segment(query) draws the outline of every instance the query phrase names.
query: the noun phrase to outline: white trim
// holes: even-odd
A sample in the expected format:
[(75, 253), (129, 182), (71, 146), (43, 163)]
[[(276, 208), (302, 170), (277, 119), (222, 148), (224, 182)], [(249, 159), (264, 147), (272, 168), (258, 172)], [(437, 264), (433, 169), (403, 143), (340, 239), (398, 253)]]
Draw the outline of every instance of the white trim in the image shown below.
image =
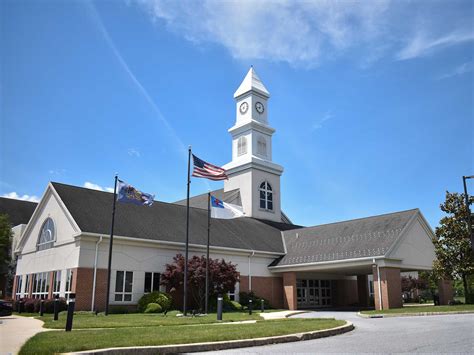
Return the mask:
[(91, 307), (91, 311), (94, 311), (95, 305), (95, 300), (96, 280), (97, 269), (98, 257), (98, 253), (99, 245), (102, 241), (103, 237), (101, 235), (100, 237), (96, 244), (95, 251), (94, 267), (93, 276), (93, 283), (92, 294)]
[[(316, 266), (323, 265), (321, 266), (327, 265), (342, 264), (347, 263), (351, 263), (359, 261), (371, 261), (374, 259), (386, 259), (386, 258), (383, 254), (382, 256), (368, 257), (337, 260), (330, 261), (316, 262), (306, 263), (287, 265), (280, 265), (267, 267), (270, 269), (278, 269), (302, 267)], [(358, 265), (353, 265), (356, 266), (360, 266)]]
[(392, 244), (388, 250), (385, 254), (385, 255), (389, 256), (395, 249), (404, 238), (405, 235), (414, 222), (416, 220), (419, 213), (419, 209), (410, 219), (399, 234), (399, 235), (396, 240)]
[[(158, 244), (172, 246), (185, 246), (185, 243), (179, 242), (175, 242), (159, 240), (152, 240), (114, 235), (114, 240), (120, 240), (132, 242), (134, 244)], [(273, 256), (275, 258), (285, 254), (280, 252), (271, 252), (248, 249), (232, 248), (228, 247), (214, 246), (210, 245), (211, 250), (225, 251), (229, 253), (231, 252), (236, 252), (244, 254), (246, 257), (250, 253)], [(81, 232), (72, 236), (76, 239), (80, 239), (84, 236), (90, 236), (96, 238), (102, 236), (105, 238), (110, 238), (110, 236), (102, 234), (89, 232)], [(199, 250), (203, 249), (203, 250), (207, 249), (205, 245), (195, 244), (189, 243), (189, 247), (191, 247)], [(235, 253), (231, 254), (235, 256)]]

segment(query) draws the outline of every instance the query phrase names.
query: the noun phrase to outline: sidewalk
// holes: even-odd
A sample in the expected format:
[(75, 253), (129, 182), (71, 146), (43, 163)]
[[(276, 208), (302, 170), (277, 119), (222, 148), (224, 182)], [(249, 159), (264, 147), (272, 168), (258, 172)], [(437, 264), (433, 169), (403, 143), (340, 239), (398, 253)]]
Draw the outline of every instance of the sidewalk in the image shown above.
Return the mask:
[(42, 328), (43, 322), (33, 318), (27, 317), (23, 317), (12, 315), (13, 316), (0, 317), (0, 354), (17, 354), (24, 343), (31, 337), (40, 332), (49, 330)]

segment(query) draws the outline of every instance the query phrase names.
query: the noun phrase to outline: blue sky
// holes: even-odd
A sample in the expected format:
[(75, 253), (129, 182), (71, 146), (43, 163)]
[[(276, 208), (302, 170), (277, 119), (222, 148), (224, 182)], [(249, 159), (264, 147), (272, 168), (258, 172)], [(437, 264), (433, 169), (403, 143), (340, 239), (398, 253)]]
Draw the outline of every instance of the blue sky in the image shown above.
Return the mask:
[[(474, 174), (473, 122), (474, 14), (472, 1), (284, 2), (219, 2), (131, 1), (4, 1), (0, 3), (1, 100), (0, 105), (0, 195), (33, 200), (42, 195), (49, 180), (104, 189), (112, 187), (114, 173), (160, 200), (171, 202), (186, 197), (186, 148), (190, 143), (197, 155), (215, 164), (226, 164), (231, 158), (231, 138), (227, 131), (235, 122), (233, 93), (252, 64), (270, 92), (269, 122), (277, 131), (273, 139), (273, 160), (286, 168), (282, 178), (282, 208), (295, 223), (311, 225), (419, 207), (434, 228), (442, 215), (438, 208), (446, 191), (462, 191), (462, 175)], [(191, 194), (204, 193), (223, 184), (193, 178)]]

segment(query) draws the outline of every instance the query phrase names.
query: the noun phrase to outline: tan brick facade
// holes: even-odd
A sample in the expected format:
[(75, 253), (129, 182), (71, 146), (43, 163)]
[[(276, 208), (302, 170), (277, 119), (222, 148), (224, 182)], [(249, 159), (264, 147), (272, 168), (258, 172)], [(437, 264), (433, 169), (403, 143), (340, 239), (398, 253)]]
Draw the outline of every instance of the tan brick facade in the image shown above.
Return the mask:
[[(275, 308), (283, 308), (283, 279), (280, 277), (270, 277), (252, 276), (252, 290), (257, 296), (262, 297), (266, 299), (270, 302), (271, 306)], [(240, 283), (239, 287), (241, 292), (248, 292), (249, 288), (249, 280), (248, 276), (240, 276)]]
[(357, 304), (358, 303), (358, 299), (357, 280), (332, 280), (332, 306), (339, 307), (345, 307)]
[[(402, 300), (401, 293), (402, 295), (401, 284), (400, 269), (396, 268), (381, 267), (379, 268), (380, 274), (380, 283), (382, 303), (382, 309), (398, 308), (402, 307)], [(374, 292), (375, 307), (378, 311), (380, 308), (379, 296), (378, 275), (375, 265), (373, 268)]]
[(284, 308), (291, 310), (297, 310), (296, 283), (296, 272), (284, 272), (283, 275), (283, 280), (284, 302)]

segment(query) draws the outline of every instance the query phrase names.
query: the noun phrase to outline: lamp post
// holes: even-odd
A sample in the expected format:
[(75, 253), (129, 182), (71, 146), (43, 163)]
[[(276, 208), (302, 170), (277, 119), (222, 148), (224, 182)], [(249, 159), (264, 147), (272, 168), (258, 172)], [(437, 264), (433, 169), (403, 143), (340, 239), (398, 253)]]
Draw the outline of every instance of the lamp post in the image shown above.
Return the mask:
[(468, 216), (468, 221), (467, 219), (468, 224), (469, 236), (470, 234), (471, 248), (471, 249), (474, 254), (474, 236), (472, 228), (472, 217), (470, 209), (469, 198), (467, 190), (467, 185), (466, 180), (469, 179), (474, 179), (474, 175), (470, 175), (472, 176), (463, 176), (463, 180), (464, 190), (465, 200)]

